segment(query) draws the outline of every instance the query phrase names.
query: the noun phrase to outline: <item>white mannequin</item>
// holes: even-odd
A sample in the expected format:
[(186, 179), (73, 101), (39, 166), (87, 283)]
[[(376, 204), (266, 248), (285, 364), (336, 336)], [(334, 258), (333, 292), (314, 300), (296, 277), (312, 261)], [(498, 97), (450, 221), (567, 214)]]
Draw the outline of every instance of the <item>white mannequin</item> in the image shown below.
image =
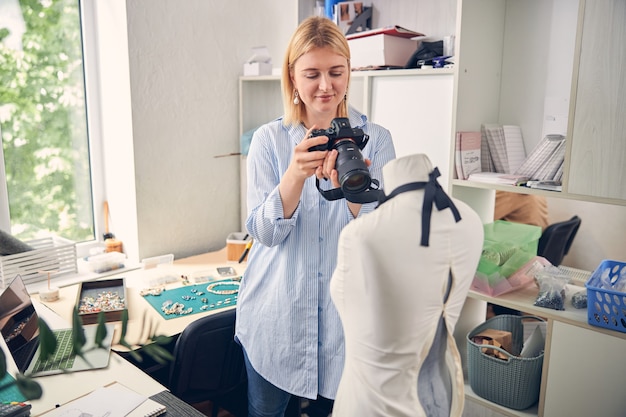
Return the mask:
[[(399, 194), (380, 205), (374, 212), (350, 222), (340, 234), (337, 265), (331, 281), (331, 295), (342, 321), (345, 337), (346, 360), (333, 411), (333, 417), (461, 416), (464, 402), (464, 386), (461, 359), (452, 335), (479, 261), (483, 240), (483, 227), (477, 214), (462, 201), (452, 200), (462, 220), (456, 222), (453, 208), (438, 209), (433, 203), (427, 247), (420, 245), (422, 237), (422, 215), (425, 190), (419, 189)], [(417, 154), (390, 161), (383, 169), (385, 188), (393, 192), (399, 186), (415, 182), (427, 182), (433, 169), (427, 155)], [(438, 183), (438, 198), (448, 199)], [(430, 192), (435, 189), (435, 182), (430, 182)]]

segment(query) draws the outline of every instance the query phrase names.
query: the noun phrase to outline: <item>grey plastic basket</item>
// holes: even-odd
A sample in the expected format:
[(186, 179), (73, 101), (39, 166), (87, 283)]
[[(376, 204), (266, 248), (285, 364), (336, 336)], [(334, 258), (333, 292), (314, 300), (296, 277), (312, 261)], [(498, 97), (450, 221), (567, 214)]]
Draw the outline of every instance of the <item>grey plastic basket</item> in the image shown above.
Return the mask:
[(471, 340), (476, 335), (487, 329), (492, 329), (508, 331), (512, 332), (512, 347), (513, 353), (518, 354), (522, 350), (524, 339), (523, 319), (532, 319), (543, 322), (541, 318), (534, 316), (498, 315), (486, 321), (467, 334), (468, 375), (470, 386), (476, 395), (495, 403), (512, 409), (521, 410), (528, 408), (538, 401), (539, 395), (544, 354), (531, 358), (521, 358), (497, 347), (490, 347), (508, 356), (508, 360), (500, 359), (483, 352), (485, 345), (475, 343)]

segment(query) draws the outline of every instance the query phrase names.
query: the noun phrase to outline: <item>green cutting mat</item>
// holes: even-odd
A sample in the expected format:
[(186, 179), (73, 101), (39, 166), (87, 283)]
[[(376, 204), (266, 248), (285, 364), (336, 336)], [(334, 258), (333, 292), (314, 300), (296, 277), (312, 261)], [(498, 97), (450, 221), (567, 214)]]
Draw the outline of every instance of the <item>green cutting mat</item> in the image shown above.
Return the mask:
[[(26, 400), (19, 390), (15, 384), (10, 385), (0, 390), (0, 404), (8, 402), (22, 402)], [(6, 385), (16, 380), (7, 372), (0, 381), (0, 387), (4, 387)]]
[[(236, 305), (237, 293), (233, 294), (214, 294), (207, 291), (207, 286), (217, 282), (230, 282), (233, 280), (229, 279), (227, 280), (213, 281), (201, 284), (183, 286), (175, 289), (165, 290), (159, 296), (150, 295), (144, 296), (145, 300), (167, 320), (187, 315), (197, 314), (201, 312), (215, 310)], [(186, 311), (191, 308), (191, 311), (185, 314), (178, 314), (176, 313), (166, 314), (163, 305), (171, 307), (173, 303), (179, 303), (183, 304), (182, 310)], [(225, 290), (238, 289), (237, 285), (221, 285), (218, 290)]]

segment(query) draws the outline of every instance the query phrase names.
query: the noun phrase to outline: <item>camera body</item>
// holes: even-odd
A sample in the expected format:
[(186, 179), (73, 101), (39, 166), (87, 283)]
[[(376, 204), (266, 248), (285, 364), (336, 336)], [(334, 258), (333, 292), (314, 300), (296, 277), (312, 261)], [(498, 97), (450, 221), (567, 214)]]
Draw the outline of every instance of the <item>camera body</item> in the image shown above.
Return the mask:
[(362, 129), (350, 127), (349, 118), (334, 118), (331, 123), (331, 127), (327, 129), (316, 129), (311, 132), (310, 137), (325, 136), (329, 139), (327, 143), (311, 147), (308, 151), (321, 151), (332, 150), (336, 145), (338, 140), (343, 139), (350, 139), (362, 150), (369, 139), (369, 136), (364, 133)]
[(317, 129), (312, 131), (310, 137), (323, 136), (327, 136), (329, 140), (326, 144), (319, 145), (309, 148), (309, 151), (323, 151), (336, 149), (338, 152), (335, 168), (338, 172), (338, 176), (341, 189), (348, 199), (350, 200), (349, 196), (362, 193), (371, 188), (372, 180), (368, 168), (360, 151), (364, 148), (370, 137), (364, 133), (362, 129), (350, 127), (349, 118), (335, 118), (331, 123), (330, 129)]

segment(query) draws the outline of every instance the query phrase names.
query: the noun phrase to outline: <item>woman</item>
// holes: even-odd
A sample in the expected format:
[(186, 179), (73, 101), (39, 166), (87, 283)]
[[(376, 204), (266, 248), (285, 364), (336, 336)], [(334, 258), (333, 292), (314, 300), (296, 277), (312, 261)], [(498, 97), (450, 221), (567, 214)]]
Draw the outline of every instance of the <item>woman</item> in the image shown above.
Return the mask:
[(365, 115), (348, 106), (347, 97), (350, 78), (350, 50), (344, 35), (332, 21), (323, 17), (312, 17), (303, 21), (291, 38), (283, 63), (282, 80), (284, 116), (261, 127), (254, 134), (248, 155), (247, 230), (254, 240), (238, 298), (236, 337), (243, 346), (248, 374), (249, 416), (282, 416), (292, 395), (312, 399), (334, 399), (345, 358), (341, 323), (329, 295), (329, 282), (336, 263), (338, 237), (342, 228), (353, 219), (373, 210), (377, 203), (357, 204), (346, 200), (326, 201), (317, 190), (316, 178), (324, 190), (340, 187), (336, 168), (337, 150), (308, 151), (311, 147), (327, 143), (327, 136), (309, 137), (314, 129), (328, 129), (333, 119), (340, 117), (348, 118), (352, 128), (362, 129), (370, 138), (362, 152), (373, 178), (381, 181), (382, 166), (396, 157), (389, 131), (368, 121)]

